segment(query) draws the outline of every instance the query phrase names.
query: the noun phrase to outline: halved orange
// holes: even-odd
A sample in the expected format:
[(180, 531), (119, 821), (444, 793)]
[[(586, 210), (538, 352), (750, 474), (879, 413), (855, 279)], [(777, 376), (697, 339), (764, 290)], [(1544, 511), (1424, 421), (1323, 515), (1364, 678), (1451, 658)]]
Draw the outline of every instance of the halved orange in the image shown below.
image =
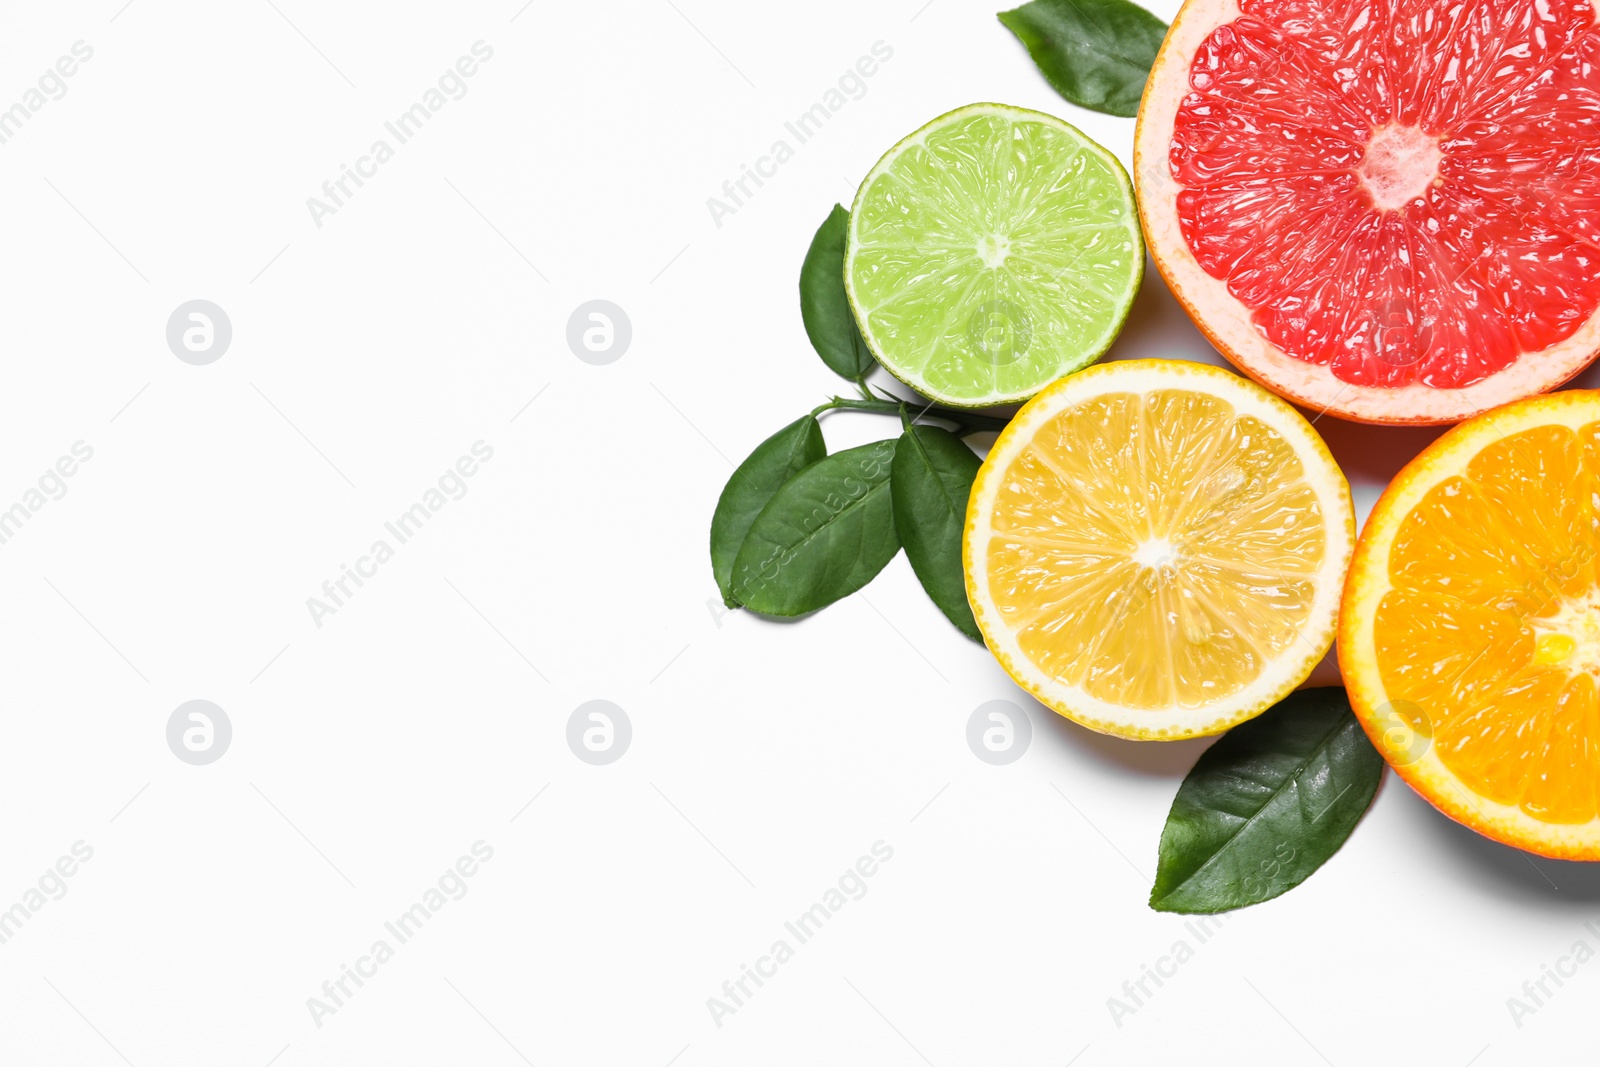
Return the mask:
[(1508, 404), (1453, 428), (1408, 464), (1379, 499), (1362, 533), (1346, 584), (1341, 610), (1339, 657), (1351, 703), (1373, 742), (1406, 781), (1441, 811), (1485, 836), (1553, 858), (1600, 860), (1600, 550), (1600, 391), (1574, 390)]

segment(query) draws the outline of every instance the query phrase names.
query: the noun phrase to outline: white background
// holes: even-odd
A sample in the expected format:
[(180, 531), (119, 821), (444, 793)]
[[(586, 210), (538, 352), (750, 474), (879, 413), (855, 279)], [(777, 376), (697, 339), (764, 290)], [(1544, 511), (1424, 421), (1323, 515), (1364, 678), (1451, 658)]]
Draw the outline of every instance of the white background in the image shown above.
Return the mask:
[[(321, 5), (299, 0), (102, 0), (8, 8), (0, 16), (0, 108), (14, 102), (79, 39), (95, 55), (0, 151), (5, 378), (0, 393), (0, 508), (11, 506), (79, 439), (95, 455), (0, 551), (2, 909), (16, 902), (80, 839), (94, 855), (0, 950), (0, 1062), (8, 1064), (933, 1064), (1115, 1064), (1182, 1056), (1194, 1062), (1514, 1064), (1588, 1049), (1599, 966), (1584, 967), (1518, 1028), (1505, 1002), (1581, 941), (1600, 948), (1600, 879), (1590, 869), (1526, 858), (1449, 823), (1391, 777), (1347, 846), (1301, 889), (1229, 918), (1208, 942), (1145, 904), (1161, 826), (1176, 786), (1205, 743), (1135, 744), (1089, 734), (1030, 702), (928, 603), (902, 556), (862, 593), (795, 625), (720, 614), (706, 552), (707, 522), (732, 460), (842, 386), (810, 352), (798, 315), (796, 276), (812, 230), (894, 140), (951, 107), (989, 99), (1063, 114), (1128, 160), (1134, 122), (1079, 112), (1053, 93), (987, 4), (951, 0), (757, 5), (710, 0)], [(305, 204), (480, 39), (495, 50), (467, 87), (319, 229)], [(480, 439), (495, 454), (428, 526), (319, 629), (305, 605)], [(866, 87), (719, 228), (705, 205), (880, 40), (894, 50)], [(480, 839), (494, 858), (337, 1012), (312, 1022), (312, 998)], [(706, 1005), (880, 839), (894, 858), (720, 1028)], [(1360, 511), (1434, 432), (1359, 428), (1326, 417), (1317, 423), (1352, 478)], [(1217, 360), (1152, 272), (1114, 356)], [(1034, 744), (1013, 766), (980, 763), (963, 736), (974, 707), (1001, 698), (1030, 709)], [(614, 700), (632, 719), (632, 747), (609, 767), (580, 763), (564, 740), (568, 715), (589, 699)], [(214, 365), (180, 363), (163, 336), (172, 309), (200, 297), (227, 310), (235, 338)], [(196, 697), (225, 708), (235, 736), (218, 763), (190, 767), (166, 747), (168, 715)], [(566, 347), (567, 316), (594, 297), (626, 309), (634, 340), (615, 364), (588, 366)], [(1120, 1026), (1106, 1002), (1183, 938), (1195, 954)], [(892, 434), (892, 420), (839, 413), (825, 422), (832, 448)]]

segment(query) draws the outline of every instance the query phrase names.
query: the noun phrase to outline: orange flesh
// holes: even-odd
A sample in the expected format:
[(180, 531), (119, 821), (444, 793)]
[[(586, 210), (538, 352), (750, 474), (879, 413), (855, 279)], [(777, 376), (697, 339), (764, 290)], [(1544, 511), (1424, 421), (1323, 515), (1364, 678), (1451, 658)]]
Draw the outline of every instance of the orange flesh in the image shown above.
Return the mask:
[(1374, 613), (1373, 634), (1378, 668), (1393, 709), (1432, 739), (1433, 751), (1466, 788), (1544, 822), (1586, 823), (1600, 812), (1600, 696), (1600, 565), (1600, 421), (1579, 427), (1543, 426), (1517, 433), (1487, 446), (1470, 461), (1463, 474), (1443, 480), (1404, 518), (1389, 554), (1390, 588)]

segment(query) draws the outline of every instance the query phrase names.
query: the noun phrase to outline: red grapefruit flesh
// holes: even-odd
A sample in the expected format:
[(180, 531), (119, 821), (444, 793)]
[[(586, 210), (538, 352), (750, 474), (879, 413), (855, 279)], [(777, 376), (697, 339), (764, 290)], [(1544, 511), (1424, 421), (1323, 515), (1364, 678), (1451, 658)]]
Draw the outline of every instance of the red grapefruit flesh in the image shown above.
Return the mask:
[(1553, 0), (1187, 0), (1153, 66), (1139, 115), (1135, 164), (1142, 221), (1155, 263), (1199, 326), (1230, 361), (1265, 386), (1309, 408), (1362, 422), (1450, 423), (1506, 402), (1556, 387), (1600, 354), (1600, 30), (1590, 3)]

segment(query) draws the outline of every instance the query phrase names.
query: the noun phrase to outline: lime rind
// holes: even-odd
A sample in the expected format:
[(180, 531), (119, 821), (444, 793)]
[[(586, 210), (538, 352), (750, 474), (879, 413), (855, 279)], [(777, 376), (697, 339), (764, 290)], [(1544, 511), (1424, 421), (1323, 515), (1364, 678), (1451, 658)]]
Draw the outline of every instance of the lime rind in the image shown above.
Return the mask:
[(883, 366), (911, 387), (948, 406), (980, 407), (1024, 401), (1052, 381), (1087, 366), (1104, 354), (1121, 330), (1143, 277), (1144, 253), (1131, 181), (1116, 157), (1068, 123), (1047, 114), (984, 102), (940, 116), (891, 147), (862, 182), (852, 207), (844, 267), (846, 292), (868, 346)]

